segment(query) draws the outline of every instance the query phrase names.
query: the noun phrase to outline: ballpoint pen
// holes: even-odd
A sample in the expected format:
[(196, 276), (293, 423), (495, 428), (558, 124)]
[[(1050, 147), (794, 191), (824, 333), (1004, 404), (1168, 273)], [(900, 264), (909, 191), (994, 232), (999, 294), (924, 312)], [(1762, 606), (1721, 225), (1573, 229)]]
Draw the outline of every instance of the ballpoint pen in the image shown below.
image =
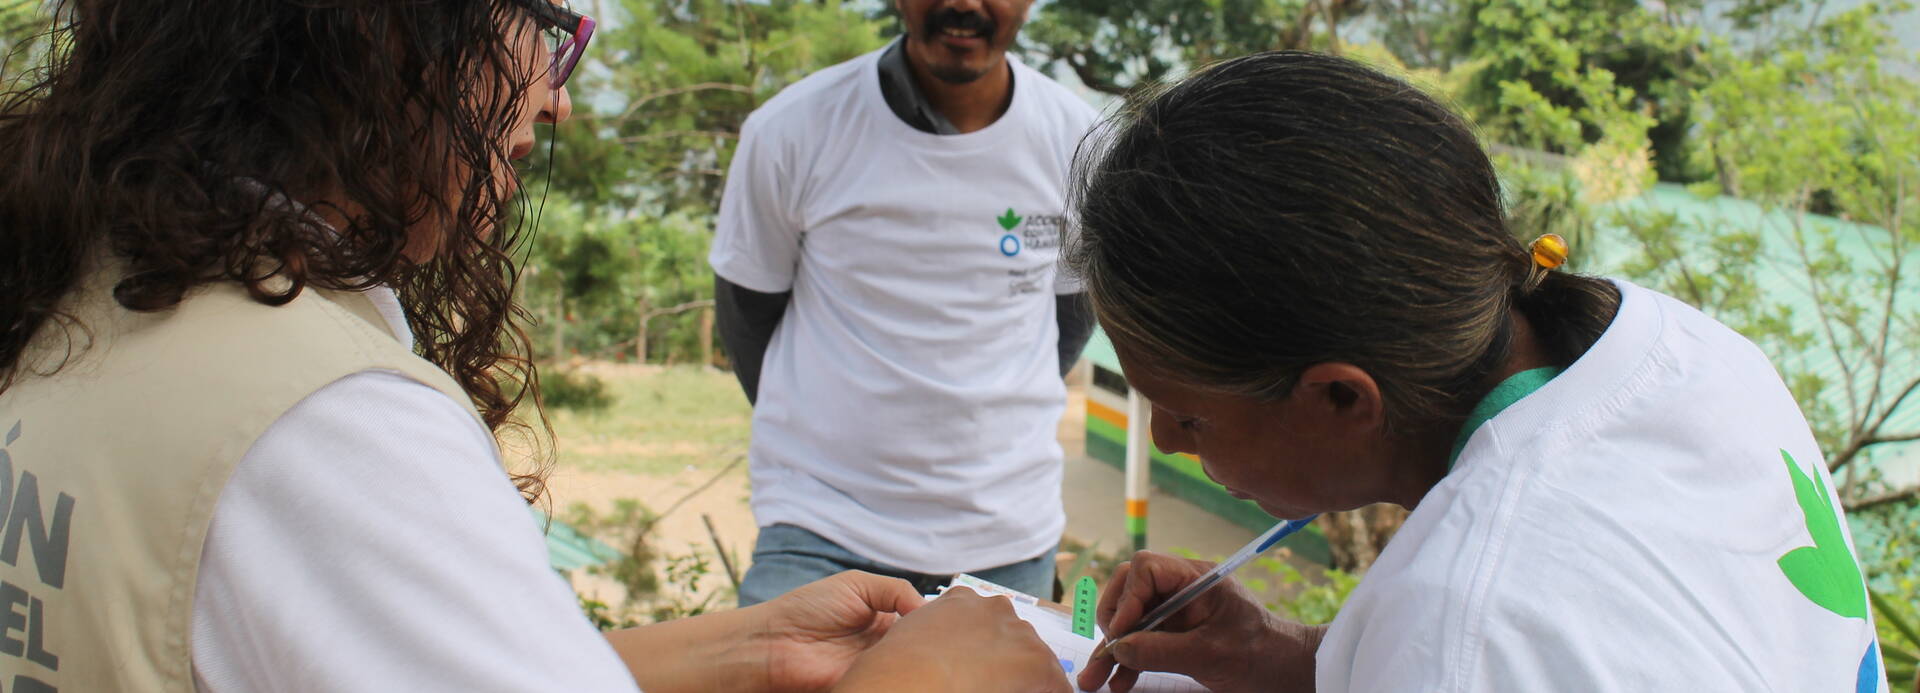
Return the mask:
[(1240, 567), (1263, 553), (1281, 540), (1307, 526), (1318, 515), (1311, 515), (1300, 519), (1280, 522), (1200, 577), (1179, 590), (1148, 613), (1131, 629), (1116, 636), (1112, 634), (1094, 652), (1090, 661), (1105, 656), (1114, 642), (1134, 633), (1154, 629), (1169, 617), (1209, 589), (1222, 582)]

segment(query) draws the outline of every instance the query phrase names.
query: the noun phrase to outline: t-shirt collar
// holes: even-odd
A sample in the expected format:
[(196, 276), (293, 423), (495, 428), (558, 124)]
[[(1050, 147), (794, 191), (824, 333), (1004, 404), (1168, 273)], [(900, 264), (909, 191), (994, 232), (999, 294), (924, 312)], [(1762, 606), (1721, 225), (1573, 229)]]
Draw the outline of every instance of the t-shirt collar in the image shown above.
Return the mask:
[(1476, 404), (1456, 438), (1448, 459), (1448, 468), (1451, 469), (1475, 431), (1502, 411), (1541, 388), (1565, 369), (1555, 366), (1550, 366), (1522, 371), (1506, 378)]
[[(902, 121), (920, 131), (940, 135), (954, 135), (963, 134), (937, 109), (930, 102), (914, 77), (907, 58), (906, 37), (901, 35), (879, 55), (877, 63), (880, 92), (889, 109)], [(1014, 88), (1012, 67), (1009, 61), (1009, 88)]]

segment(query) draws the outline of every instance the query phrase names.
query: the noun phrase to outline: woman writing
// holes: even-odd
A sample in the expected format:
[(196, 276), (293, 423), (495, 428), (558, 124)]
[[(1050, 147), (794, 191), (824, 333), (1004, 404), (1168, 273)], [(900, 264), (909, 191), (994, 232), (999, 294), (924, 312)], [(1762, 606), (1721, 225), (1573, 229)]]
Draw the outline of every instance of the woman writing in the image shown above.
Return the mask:
[[(1079, 681), (1127, 691), (1140, 669), (1185, 672), (1217, 691), (1883, 690), (1884, 683), (1860, 574), (1814, 437), (1778, 375), (1751, 342), (1682, 303), (1635, 285), (1555, 271), (1566, 250), (1554, 238), (1523, 246), (1503, 217), (1499, 181), (1471, 131), (1459, 118), (1414, 88), (1349, 61), (1304, 53), (1267, 53), (1216, 65), (1130, 109), (1089, 159), (1077, 210), (1083, 225), (1074, 258), (1133, 389), (1151, 401), (1155, 445), (1198, 455), (1210, 477), (1278, 517), (1297, 518), (1387, 501), (1413, 511), (1330, 626), (1309, 627), (1275, 618), (1239, 586), (1214, 589), (1160, 627), (1121, 638)], [(1208, 564), (1144, 552), (1119, 569), (1098, 611), (1109, 633), (1127, 633), (1146, 611), (1205, 571)]]
[(534, 148), (534, 124), (566, 121), (572, 106), (564, 84), (592, 35), (592, 21), (543, 0), (201, 0), (193, 2), (70, 1), (58, 6), (49, 67), (0, 97), (0, 449), (0, 598), (9, 610), (0, 647), (0, 688), (8, 691), (455, 690), (730, 690), (898, 690), (907, 685), (999, 690), (1065, 690), (1057, 662), (1004, 602), (961, 595), (926, 604), (905, 582), (850, 572), (761, 606), (599, 636), (579, 612), (570, 589), (547, 568), (544, 547), (494, 443), (533, 378), (512, 300), (519, 232), (514, 161)]

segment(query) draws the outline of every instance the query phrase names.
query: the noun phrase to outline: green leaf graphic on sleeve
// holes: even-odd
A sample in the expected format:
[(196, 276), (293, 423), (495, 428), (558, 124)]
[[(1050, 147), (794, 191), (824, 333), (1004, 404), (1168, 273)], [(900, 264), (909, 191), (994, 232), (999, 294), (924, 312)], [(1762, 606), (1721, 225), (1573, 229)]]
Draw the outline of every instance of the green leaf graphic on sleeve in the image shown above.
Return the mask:
[(1805, 518), (1805, 525), (1815, 545), (1795, 549), (1780, 557), (1778, 564), (1791, 583), (1805, 596), (1817, 605), (1844, 617), (1865, 619), (1867, 615), (1866, 595), (1860, 572), (1854, 557), (1845, 542), (1838, 518), (1821, 476), (1816, 474), (1810, 479), (1787, 452), (1782, 450), (1782, 455), (1789, 470), (1798, 504)]
[(1006, 230), (1010, 231), (1020, 224), (1023, 218), (1017, 215), (1012, 208), (1008, 208), (1005, 213), (997, 218), (998, 223)]

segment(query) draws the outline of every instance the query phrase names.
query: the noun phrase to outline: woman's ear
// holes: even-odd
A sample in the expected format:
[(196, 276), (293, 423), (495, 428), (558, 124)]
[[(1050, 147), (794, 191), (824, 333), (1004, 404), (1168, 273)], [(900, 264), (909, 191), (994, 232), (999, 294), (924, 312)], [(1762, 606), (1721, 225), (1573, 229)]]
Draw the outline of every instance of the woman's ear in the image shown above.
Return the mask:
[(1352, 364), (1337, 362), (1314, 364), (1303, 371), (1289, 398), (1296, 411), (1302, 412), (1329, 431), (1360, 433), (1379, 429), (1384, 423), (1384, 403), (1378, 384), (1366, 371)]

